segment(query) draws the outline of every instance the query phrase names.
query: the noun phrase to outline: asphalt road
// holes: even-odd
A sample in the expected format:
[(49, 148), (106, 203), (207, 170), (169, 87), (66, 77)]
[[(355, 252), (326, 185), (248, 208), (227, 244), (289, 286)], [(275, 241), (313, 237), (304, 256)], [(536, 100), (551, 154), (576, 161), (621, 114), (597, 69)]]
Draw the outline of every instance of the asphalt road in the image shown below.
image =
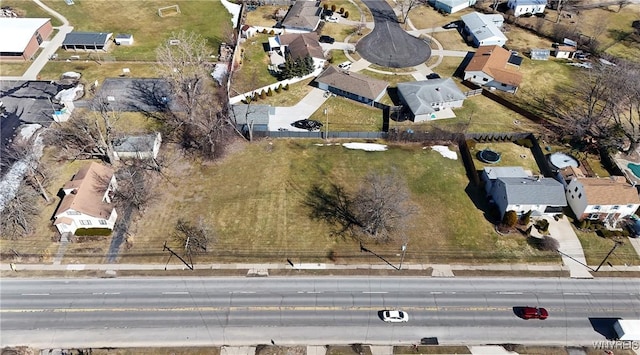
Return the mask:
[[(89, 346), (94, 347), (242, 345), (274, 342), (278, 344), (322, 344), (357, 343), (380, 344), (417, 343), (424, 338), (436, 338), (440, 344), (542, 343), (564, 345), (592, 345), (593, 341), (606, 339), (613, 318), (640, 318), (640, 280), (624, 278), (583, 280), (560, 279), (476, 278), (349, 278), (345, 277), (271, 278), (160, 278), (76, 279), (4, 279), (0, 281), (0, 345), (28, 345), (44, 348)], [(546, 321), (519, 319), (512, 308), (526, 305), (545, 306), (551, 315)], [(403, 324), (385, 324), (378, 316), (379, 310), (399, 308), (409, 312), (410, 322)]]
[(362, 0), (371, 11), (373, 15), (375, 25), (373, 31), (366, 36), (357, 43), (356, 48), (359, 54), (368, 61), (386, 67), (398, 68), (411, 67), (426, 62), (429, 58), (431, 54), (431, 49), (426, 42), (418, 38), (412, 36), (402, 29), (393, 10), (386, 1), (376, 0)]

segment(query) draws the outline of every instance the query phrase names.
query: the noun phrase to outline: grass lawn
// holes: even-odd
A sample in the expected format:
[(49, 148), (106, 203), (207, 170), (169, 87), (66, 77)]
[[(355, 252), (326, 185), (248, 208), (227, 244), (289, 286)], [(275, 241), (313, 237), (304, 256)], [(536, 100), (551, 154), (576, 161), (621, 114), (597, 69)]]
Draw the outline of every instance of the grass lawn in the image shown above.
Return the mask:
[(471, 354), (470, 350), (465, 346), (441, 346), (437, 345), (433, 346), (429, 345), (418, 345), (417, 350), (411, 346), (394, 346), (393, 353), (401, 355), (412, 354)]
[[(444, 78), (449, 77), (453, 77), (454, 73), (458, 70), (464, 58), (456, 57), (443, 57), (441, 62), (437, 66), (432, 68), (433, 71), (437, 73)], [(435, 61), (431, 64), (431, 65), (435, 64)], [(438, 58), (436, 57), (432, 57), (433, 59)]]
[(283, 90), (279, 93), (274, 92), (271, 97), (267, 96), (263, 99), (259, 99), (258, 101), (253, 101), (253, 103), (263, 105), (280, 106), (287, 107), (295, 105), (314, 88), (310, 84), (313, 78), (309, 78), (299, 82), (289, 85), (289, 90)]
[(2, 0), (2, 7), (8, 7), (18, 14), (19, 17), (40, 18), (51, 18), (51, 23), (54, 27), (62, 25), (62, 22), (56, 17), (54, 17), (35, 3), (36, 2), (21, 0)]
[[(511, 50), (517, 50), (522, 56), (533, 48), (538, 48), (551, 49), (552, 41), (548, 39), (539, 36), (531, 32), (516, 26), (508, 26), (509, 30), (505, 34), (509, 39), (506, 47)], [(537, 19), (541, 21), (547, 21), (543, 19)]]
[(278, 9), (283, 9), (286, 13), (288, 6), (274, 6), (268, 5), (266, 6), (258, 6), (255, 10), (247, 11), (246, 16), (245, 24), (250, 26), (271, 27), (275, 26), (277, 21), (273, 17)]
[[(604, 238), (600, 237), (593, 232), (584, 232), (576, 229), (576, 233), (580, 241), (583, 248), (587, 264), (591, 266), (595, 266), (599, 265), (615, 244), (612, 239)], [(609, 262), (614, 265), (640, 265), (640, 258), (633, 247), (632, 247), (627, 238), (621, 238), (624, 244), (618, 247), (607, 260)]]
[(240, 51), (244, 53), (239, 69), (232, 74), (232, 81), (230, 90), (232, 96), (250, 91), (277, 82), (277, 78), (268, 71), (269, 59), (265, 47), (268, 42), (269, 34), (258, 34), (240, 45)]
[[(79, 1), (73, 6), (68, 6), (63, 0), (45, 0), (44, 2), (67, 18), (76, 31), (89, 31), (133, 34), (135, 42), (134, 46), (112, 46), (108, 53), (118, 60), (155, 60), (155, 49), (170, 37), (172, 32), (184, 29), (189, 32), (196, 32), (206, 39), (213, 53), (217, 54), (220, 43), (225, 41), (226, 33), (231, 30), (231, 16), (226, 10), (220, 1), (212, 0), (191, 1), (185, 0), (130, 1), (126, 0), (102, 1)], [(157, 15), (158, 8), (178, 4), (181, 14), (172, 15), (162, 18)]]
[[(475, 148), (471, 149), (471, 153), (474, 158), (474, 163), (477, 170), (481, 170), (487, 167), (491, 167), (500, 166), (504, 167), (509, 166), (521, 166), (526, 170), (530, 170), (535, 175), (540, 174), (540, 170), (529, 148), (523, 147), (511, 142), (490, 142), (488, 143), (477, 143)], [(484, 149), (489, 149), (501, 153), (501, 161), (495, 164), (488, 164), (484, 163), (478, 159), (477, 154)]]
[[(327, 117), (329, 121), (329, 131), (339, 131), (343, 132), (352, 131), (380, 131), (382, 128), (382, 110), (366, 105), (358, 103), (352, 100), (341, 97), (331, 97), (317, 110), (310, 116), (310, 119), (316, 120), (326, 125)], [(323, 115), (325, 107), (327, 110), (327, 116)]]
[(467, 45), (458, 31), (454, 30), (450, 30), (452, 31), (437, 32), (429, 34), (442, 45), (443, 49), (448, 50), (473, 51), (477, 50), (471, 46)]
[[(418, 207), (418, 212), (410, 227), (406, 261), (433, 262), (474, 262), (558, 261), (557, 256), (544, 254), (530, 248), (522, 236), (498, 237), (465, 190), (468, 184), (462, 164), (458, 161), (446, 159), (435, 152), (417, 145), (393, 145), (388, 151), (376, 153), (348, 150), (340, 146), (316, 146), (312, 140), (264, 140), (252, 144), (240, 143), (242, 147), (219, 163), (202, 164), (177, 154), (169, 159), (176, 162), (156, 190), (158, 199), (132, 229), (133, 249), (121, 252), (121, 262), (164, 262), (166, 255), (161, 251), (164, 240), (171, 242), (170, 234), (178, 217), (194, 220), (201, 217), (216, 228), (217, 240), (210, 255), (198, 256), (198, 262), (213, 262), (281, 260), (289, 257), (296, 262), (327, 262), (327, 255), (332, 251), (337, 262), (379, 262), (369, 255), (363, 255), (354, 241), (332, 235), (330, 227), (322, 222), (312, 220), (302, 204), (306, 192), (312, 183), (336, 182), (353, 191), (362, 177), (370, 171), (398, 170), (406, 178), (412, 193), (412, 200)], [(370, 249), (390, 259), (397, 259), (400, 242), (387, 245), (370, 244)]]
[(158, 77), (155, 67), (149, 64), (135, 63), (120, 63), (116, 62), (99, 64), (93, 61), (75, 61), (71, 62), (59, 61), (49, 61), (39, 73), (40, 79), (45, 80), (58, 80), (63, 73), (69, 71), (81, 72), (83, 80), (87, 83), (92, 83), (97, 79), (101, 84), (105, 78), (117, 77), (123, 74), (123, 68), (129, 68), (131, 73), (127, 76), (138, 78), (153, 78)]
[(465, 9), (450, 15), (445, 16), (439, 13), (432, 7), (428, 5), (420, 5), (411, 10), (409, 14), (409, 18), (412, 24), (418, 29), (437, 28), (454, 21), (459, 20), (461, 16), (473, 12), (474, 10), (470, 8)]
[(0, 61), (0, 76), (20, 76), (24, 74), (24, 73), (29, 67), (33, 63), (30, 61)]
[[(497, 103), (483, 96), (475, 96), (465, 99), (463, 107), (453, 110), (457, 117), (420, 123), (414, 123), (409, 121), (401, 122), (391, 122), (391, 127), (395, 127), (401, 129), (411, 128), (415, 130), (424, 130), (429, 131), (430, 127), (434, 127), (453, 132), (477, 133), (500, 132), (535, 132), (541, 130), (540, 126), (532, 122), (520, 115), (509, 110)], [(514, 124), (517, 120), (518, 124)]]

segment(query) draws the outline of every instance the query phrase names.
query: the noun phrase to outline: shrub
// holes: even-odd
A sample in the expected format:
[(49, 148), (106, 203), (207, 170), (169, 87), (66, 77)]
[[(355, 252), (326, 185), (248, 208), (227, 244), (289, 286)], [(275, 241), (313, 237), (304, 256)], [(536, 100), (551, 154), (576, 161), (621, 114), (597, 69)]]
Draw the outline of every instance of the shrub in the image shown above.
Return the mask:
[(260, 99), (265, 99), (266, 97), (266, 92), (263, 90), (265, 89), (261, 90), (260, 94), (259, 95)]
[(253, 100), (251, 101), (258, 101), (259, 97), (259, 94), (256, 92), (254, 92), (253, 96)]
[(105, 228), (80, 228), (78, 229), (77, 229), (74, 235), (77, 236), (107, 236), (111, 235), (112, 231), (111, 229)]
[(549, 222), (546, 220), (542, 219), (538, 221), (537, 221), (535, 225), (536, 228), (539, 232), (544, 233), (548, 232)]
[(331, 11), (335, 12), (336, 10), (336, 6), (337, 5), (333, 4), (331, 6)]
[(279, 86), (276, 86), (274, 90), (276, 93), (280, 93), (281, 89), (282, 89), (282, 85), (280, 84), (277, 85)]
[(477, 143), (475, 140), (471, 139), (470, 139), (466, 141), (467, 146), (469, 149), (470, 150), (475, 150)]
[(328, 4), (324, 3), (326, 4), (323, 4), (323, 9), (326, 10), (328, 9)]
[(343, 15), (345, 17), (343, 18), (348, 18), (349, 16), (349, 12), (347, 11), (345, 11)]
[(270, 97), (273, 95), (273, 91), (272, 90), (270, 86), (266, 94), (266, 95)]
[(503, 218), (503, 224), (509, 227), (513, 227), (517, 224), (518, 220), (518, 217), (516, 212), (512, 210), (506, 212)]
[(275, 33), (275, 32), (272, 28), (269, 32), (270, 35), (274, 35)]
[(345, 12), (343, 7), (340, 7), (338, 12), (341, 14), (343, 14)]
[(283, 88), (285, 91), (289, 90), (289, 85), (290, 84), (286, 83)]
[(244, 100), (243, 99), (243, 103), (248, 104), (250, 104), (252, 100), (252, 96), (246, 96)]
[(520, 221), (519, 221), (521, 225), (525, 225), (525, 226), (529, 224), (530, 223), (530, 219), (532, 212), (530, 209), (529, 211), (521, 216)]
[(261, 33), (263, 34), (267, 34), (268, 32), (266, 28), (262, 30)]

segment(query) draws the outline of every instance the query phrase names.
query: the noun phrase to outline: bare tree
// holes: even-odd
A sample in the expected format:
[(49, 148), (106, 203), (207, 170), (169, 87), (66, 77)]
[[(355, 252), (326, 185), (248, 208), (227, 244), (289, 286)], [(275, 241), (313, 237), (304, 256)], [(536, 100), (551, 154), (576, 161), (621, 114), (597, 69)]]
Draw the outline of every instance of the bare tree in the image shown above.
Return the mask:
[(215, 239), (213, 228), (205, 222), (204, 218), (200, 217), (197, 222), (193, 223), (184, 219), (179, 219), (176, 223), (173, 235), (173, 239), (178, 243), (180, 247), (185, 253), (189, 257), (194, 254), (207, 253), (209, 246)]
[(223, 154), (225, 146), (234, 128), (229, 118), (228, 105), (225, 88), (221, 86), (216, 87), (210, 75), (211, 67), (209, 62), (212, 54), (206, 42), (199, 34), (183, 31), (172, 34), (173, 41), (167, 42), (156, 50), (159, 67), (160, 75), (168, 81), (172, 89), (177, 108), (173, 109), (167, 117), (165, 122), (180, 141), (184, 148), (199, 151), (204, 158), (213, 159)]
[(141, 210), (153, 199), (151, 178), (155, 171), (145, 168), (148, 166), (139, 160), (132, 160), (122, 166), (115, 173), (118, 187), (113, 193), (113, 199), (115, 204), (125, 209), (131, 207), (137, 210)]
[(38, 210), (37, 205), (38, 196), (35, 190), (26, 185), (24, 181), (22, 181), (14, 196), (11, 200), (7, 201), (0, 215), (0, 229), (2, 239), (10, 239), (14, 240), (25, 236), (33, 232), (33, 222), (40, 211)]
[(353, 204), (356, 217), (360, 223), (360, 232), (378, 242), (387, 242), (403, 234), (409, 223), (410, 218), (414, 211), (414, 207), (410, 202), (410, 193), (405, 181), (398, 173), (383, 174), (369, 173), (364, 179), (357, 193)]
[(121, 116), (120, 112), (116, 109), (111, 107), (106, 98), (98, 97), (94, 99), (93, 105), (94, 111), (88, 114), (84, 113), (72, 116), (67, 122), (56, 122), (50, 126), (45, 135), (45, 143), (59, 148), (67, 155), (73, 159), (94, 158), (100, 159), (110, 164), (114, 164), (116, 160), (114, 152), (113, 143), (116, 137), (114, 126)]
[(628, 140), (629, 144), (626, 152), (634, 152), (640, 144), (640, 65), (624, 61), (620, 61), (616, 65), (616, 71), (618, 75), (611, 81), (610, 99), (612, 107), (612, 124), (615, 131), (619, 132)]
[(46, 187), (49, 182), (49, 176), (48, 171), (45, 166), (40, 164), (39, 159), (40, 155), (36, 150), (40, 149), (40, 153), (42, 149), (42, 140), (38, 132), (27, 139), (21, 138), (18, 134), (11, 145), (2, 157), (2, 166), (9, 166), (15, 162), (19, 162), (26, 167), (24, 178), (25, 182), (36, 190), (44, 198), (47, 203), (52, 202)]
[(416, 7), (421, 4), (426, 2), (423, 0), (398, 0), (397, 2), (400, 12), (402, 23), (406, 23), (407, 20), (410, 12)]

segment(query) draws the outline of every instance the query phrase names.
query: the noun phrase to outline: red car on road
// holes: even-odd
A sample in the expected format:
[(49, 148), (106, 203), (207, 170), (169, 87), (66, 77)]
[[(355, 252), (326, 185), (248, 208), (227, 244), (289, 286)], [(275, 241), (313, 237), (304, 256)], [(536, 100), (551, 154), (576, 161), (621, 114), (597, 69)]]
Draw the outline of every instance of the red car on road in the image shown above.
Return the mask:
[(548, 318), (548, 313), (546, 309), (541, 307), (532, 307), (526, 306), (528, 307), (522, 307), (520, 314), (520, 316), (524, 319), (539, 319), (543, 320)]

